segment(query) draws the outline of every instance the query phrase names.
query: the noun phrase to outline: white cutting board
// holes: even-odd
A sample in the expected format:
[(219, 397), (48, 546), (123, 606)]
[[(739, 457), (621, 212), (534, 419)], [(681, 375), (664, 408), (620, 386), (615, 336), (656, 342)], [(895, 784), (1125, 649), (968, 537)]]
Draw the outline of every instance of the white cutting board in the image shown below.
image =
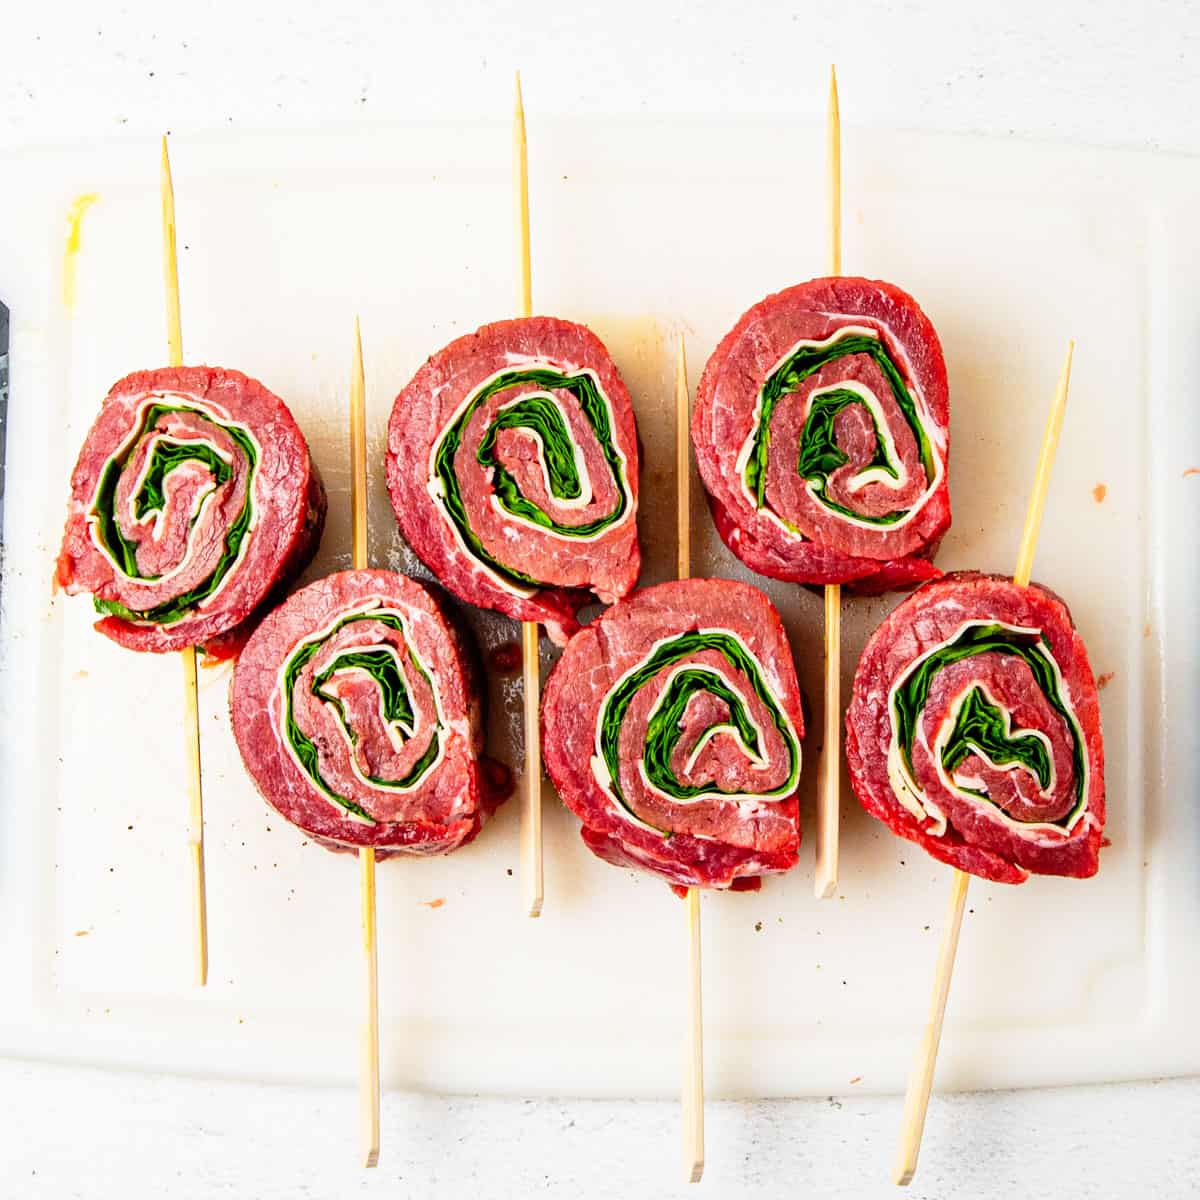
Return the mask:
[[(941, 333), (951, 373), (953, 526), (939, 560), (943, 566), (1011, 570), (1044, 416), (1068, 337), (1078, 339), (1072, 392), (1034, 574), (1067, 597), (1102, 674), (1111, 844), (1094, 881), (1036, 879), (1019, 889), (973, 882), (939, 1068), (943, 1088), (1051, 1084), (1200, 1071), (1197, 849), (1197, 516), (1200, 376), (1200, 162), (1162, 157), (845, 131), (845, 268), (897, 281), (919, 298)], [(351, 860), (317, 848), (265, 807), (240, 767), (225, 718), (226, 675), (205, 673), (201, 692), (212, 970), (207, 990), (192, 988), (179, 660), (126, 653), (91, 632), (87, 599), (50, 601), (48, 586), (72, 458), (99, 402), (115, 378), (165, 358), (156, 143), (29, 154), (5, 163), (0, 205), (0, 295), (12, 308), (12, 392), (5, 537), (4, 780), (0, 814), (0, 1052), (234, 1076), (347, 1082), (355, 1075), (361, 1003), (357, 879)], [(185, 360), (236, 367), (260, 378), (291, 405), (330, 488), (330, 518), (312, 576), (348, 565), (346, 394), (354, 313), (362, 315), (368, 390), (374, 561), (409, 567), (383, 488), (382, 437), (392, 397), (427, 355), (455, 336), (512, 311), (514, 271), (507, 126), (499, 123), (304, 137), (225, 137), (174, 144)], [(471, 847), (442, 860), (386, 862), (378, 875), (385, 1084), (469, 1092), (669, 1096), (679, 1081), (685, 951), (683, 907), (661, 883), (595, 861), (546, 786), (546, 915), (534, 922), (520, 915), (516, 804), (509, 804)], [(824, 268), (822, 132), (782, 125), (531, 121), (534, 308), (590, 323), (609, 345), (634, 397), (645, 447), (641, 519), (647, 583), (666, 578), (674, 559), (671, 380), (675, 332), (686, 331), (693, 383), (715, 342), (752, 301)], [(841, 887), (835, 900), (813, 900), (811, 845), (817, 736), (808, 736), (801, 805), (806, 834), (800, 868), (755, 893), (704, 897), (706, 1073), (710, 1095), (792, 1095), (901, 1088), (923, 1022), (950, 873), (867, 817), (844, 787)], [(821, 602), (815, 593), (766, 583), (785, 616), (819, 731)], [(519, 688), (492, 680), (491, 746), (512, 762), (519, 737)], [(73, 312), (62, 295), (66, 210), (81, 192), (101, 194), (83, 221)], [(895, 600), (845, 602), (844, 692), (866, 635)], [(717, 541), (698, 493), (693, 506), (698, 571), (745, 574)], [(515, 637), (515, 625), (474, 614), (486, 646)]]

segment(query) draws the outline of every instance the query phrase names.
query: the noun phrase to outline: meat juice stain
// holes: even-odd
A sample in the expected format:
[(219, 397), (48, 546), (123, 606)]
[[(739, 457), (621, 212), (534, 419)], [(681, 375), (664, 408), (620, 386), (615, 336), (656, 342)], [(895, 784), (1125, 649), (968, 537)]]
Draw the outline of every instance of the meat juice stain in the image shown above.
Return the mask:
[(495, 646), (488, 654), (488, 664), (491, 672), (504, 677), (512, 677), (522, 668), (522, 646), (514, 641), (508, 641)]
[(84, 213), (101, 198), (98, 193), (86, 193), (78, 196), (73, 200), (67, 211), (67, 234), (64, 252), (62, 280), (62, 300), (67, 313), (73, 313), (76, 299), (76, 284), (77, 262), (81, 246), (82, 224)]
[(1102, 690), (1108, 686), (1115, 676), (1115, 672), (1105, 672), (1098, 676), (1096, 682), (1098, 690)]
[(1101, 503), (1105, 500), (1107, 493), (1107, 486), (1102, 483), (1098, 483), (1092, 490), (1092, 496), (1097, 503)]

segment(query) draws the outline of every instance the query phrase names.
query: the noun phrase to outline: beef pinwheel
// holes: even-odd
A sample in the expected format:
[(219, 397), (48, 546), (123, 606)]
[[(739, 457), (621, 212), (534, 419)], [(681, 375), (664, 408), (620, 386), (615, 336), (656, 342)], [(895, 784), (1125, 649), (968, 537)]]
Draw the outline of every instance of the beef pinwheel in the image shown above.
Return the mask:
[(859, 662), (846, 721), (846, 754), (855, 791), (865, 808), (901, 836), (918, 843), (938, 859), (985, 879), (1023, 883), (1030, 873), (1086, 877), (1096, 873), (1105, 819), (1103, 752), (1098, 695), (1085, 647), (1062, 600), (1041, 586), (1020, 587), (1007, 577), (959, 572), (923, 586), (898, 606), (871, 637)]
[(467, 645), (428, 588), (405, 576), (379, 569), (341, 572), (304, 587), (264, 618), (237, 660), (230, 693), (232, 724), (242, 758), (265, 800), (291, 822), (334, 849), (373, 846), (379, 850), (429, 854), (446, 853), (471, 840), (511, 787), (506, 769), (482, 756), (481, 690)]
[(319, 541), (326, 509), (325, 494), (303, 436), (284, 403), (258, 382), (235, 371), (204, 367), (180, 367), (137, 372), (115, 384), (85, 440), (72, 475), (68, 517), (56, 572), (57, 583), (69, 593), (91, 593), (100, 619), (95, 627), (118, 643), (136, 650), (161, 652), (222, 644), (308, 563)]
[(804, 728), (795, 669), (780, 618), (765, 594), (740, 581), (688, 579), (643, 589), (610, 609), (573, 637), (548, 679), (542, 706), (543, 761), (564, 802), (582, 820), (582, 838), (592, 851), (610, 863), (652, 871), (678, 887), (755, 887), (761, 874), (787, 871), (796, 864), (800, 835), (796, 798)]
[(641, 568), (636, 519), (638, 492), (638, 436), (629, 395), (604, 345), (587, 328), (563, 320), (537, 317), (497, 322), (451, 343), (425, 363), (396, 399), (388, 428), (387, 479), (393, 507), (407, 542), (444, 585), (467, 602), (545, 625), (550, 636), (561, 644), (578, 626), (575, 615), (591, 595), (609, 604), (633, 589)]
[(697, 392), (691, 435), (717, 529), (728, 547), (752, 569), (767, 576), (807, 584), (854, 583), (860, 591), (881, 591), (937, 576), (930, 557), (951, 522), (947, 474), (949, 402), (945, 363), (934, 327), (910, 296), (890, 284), (855, 277), (816, 279), (772, 295), (746, 312), (709, 358)]

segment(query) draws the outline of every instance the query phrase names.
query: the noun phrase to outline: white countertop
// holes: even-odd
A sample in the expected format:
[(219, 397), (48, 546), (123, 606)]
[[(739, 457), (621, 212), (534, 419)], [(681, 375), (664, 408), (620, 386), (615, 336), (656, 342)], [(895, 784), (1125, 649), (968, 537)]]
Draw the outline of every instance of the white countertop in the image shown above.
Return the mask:
[(4, 1153), (6, 1195), (24, 1198), (245, 1198), (249, 1200), (338, 1200), (350, 1196), (413, 1200), (465, 1196), (483, 1200), (526, 1200), (533, 1195), (588, 1200), (701, 1196), (763, 1200), (896, 1200), (980, 1200), (987, 1197), (1184, 1199), (1195, 1196), (1200, 1147), (1200, 1088), (1189, 1082), (934, 1097), (918, 1178), (906, 1193), (888, 1182), (902, 1100), (848, 1095), (816, 1101), (707, 1106), (708, 1168), (698, 1188), (679, 1183), (680, 1140), (677, 1106), (668, 1102), (496, 1101), (388, 1095), (382, 1110), (382, 1160), (374, 1172), (356, 1166), (354, 1092), (258, 1086), (0, 1062), (0, 1094), (5, 1098)]
[[(936, 0), (900, 5), (867, 0), (836, 10), (793, 4), (641, 3), (617, 0), (590, 9), (542, 0), (359, 5), (347, 16), (327, 4), (258, 5), (209, 0), (194, 17), (140, 0), (109, 16), (97, 7), (42, 3), (5, 13), (0, 81), (0, 149), (152, 133), (379, 123), (411, 116), (507, 114), (513, 67), (523, 69), (527, 107), (550, 114), (821, 114), (827, 63), (838, 62), (845, 124), (947, 130), (1199, 152), (1200, 148), (1200, 10), (1183, 2), (972, 5)], [(420, 1197), (568, 1195), (578, 1199), (677, 1195), (678, 1113), (673, 1104), (384, 1097), (384, 1158), (374, 1174), (358, 1170), (352, 1140), (356, 1101), (353, 1092), (231, 1084), (0, 1062), (5, 1194), (23, 1197), (338, 1197), (351, 1194)], [(1191, 1196), (1200, 1155), (1200, 1082), (1178, 1081), (1145, 1085), (935, 1097), (914, 1196)], [(708, 1112), (709, 1169), (700, 1191), (713, 1195), (868, 1197), (895, 1194), (886, 1180), (899, 1119), (900, 1099), (852, 1095), (826, 1101), (710, 1105)]]
[(410, 0), (402, 5), (365, 0), (354, 6), (209, 0), (188, 20), (183, 11), (145, 0), (96, 7), (53, 1), (11, 6), (4, 19), (4, 70), (0, 77), (0, 145), (227, 127), (307, 128), (315, 124), (394, 121), (409, 115), (508, 116), (513, 69), (521, 68), (530, 113), (821, 114), (828, 63), (838, 63), (845, 123), (1079, 140), (1091, 143), (1195, 151), (1200, 148), (1195, 62), (1200, 43), (1200, 12), (1183, 0), (1070, 0), (1056, 5), (1035, 0), (983, 5), (941, 0), (863, 0), (839, 10), (760, 0), (610, 0), (602, 5), (572, 5), (545, 0)]

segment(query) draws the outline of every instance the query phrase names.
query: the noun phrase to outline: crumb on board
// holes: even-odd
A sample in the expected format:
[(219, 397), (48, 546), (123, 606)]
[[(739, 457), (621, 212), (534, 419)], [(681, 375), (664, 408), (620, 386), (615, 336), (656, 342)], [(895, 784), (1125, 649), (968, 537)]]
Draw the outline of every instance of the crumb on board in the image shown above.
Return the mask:
[(1107, 494), (1107, 486), (1103, 483), (1097, 483), (1092, 490), (1092, 496), (1097, 503), (1103, 503)]
[(763, 929), (763, 922), (760, 920), (755, 923), (754, 928), (756, 932), (761, 932)]
[(849, 1082), (851, 1086), (860, 1083), (862, 1080), (862, 1075), (853, 1077)]
[(89, 672), (85, 669), (80, 669), (73, 673), (73, 679), (80, 680), (88, 678)]
[(88, 936), (92, 930), (90, 929), (81, 929), (74, 931), (74, 936), (77, 938)]
[(1144, 624), (1142, 634), (1143, 638), (1149, 638), (1151, 635), (1151, 627), (1149, 623)]
[(441, 908), (446, 903), (445, 898), (436, 898), (431, 900), (421, 902), (422, 905), (433, 909)]
[(1096, 683), (1099, 690), (1105, 689), (1115, 676), (1115, 671), (1102, 672), (1098, 677)]

